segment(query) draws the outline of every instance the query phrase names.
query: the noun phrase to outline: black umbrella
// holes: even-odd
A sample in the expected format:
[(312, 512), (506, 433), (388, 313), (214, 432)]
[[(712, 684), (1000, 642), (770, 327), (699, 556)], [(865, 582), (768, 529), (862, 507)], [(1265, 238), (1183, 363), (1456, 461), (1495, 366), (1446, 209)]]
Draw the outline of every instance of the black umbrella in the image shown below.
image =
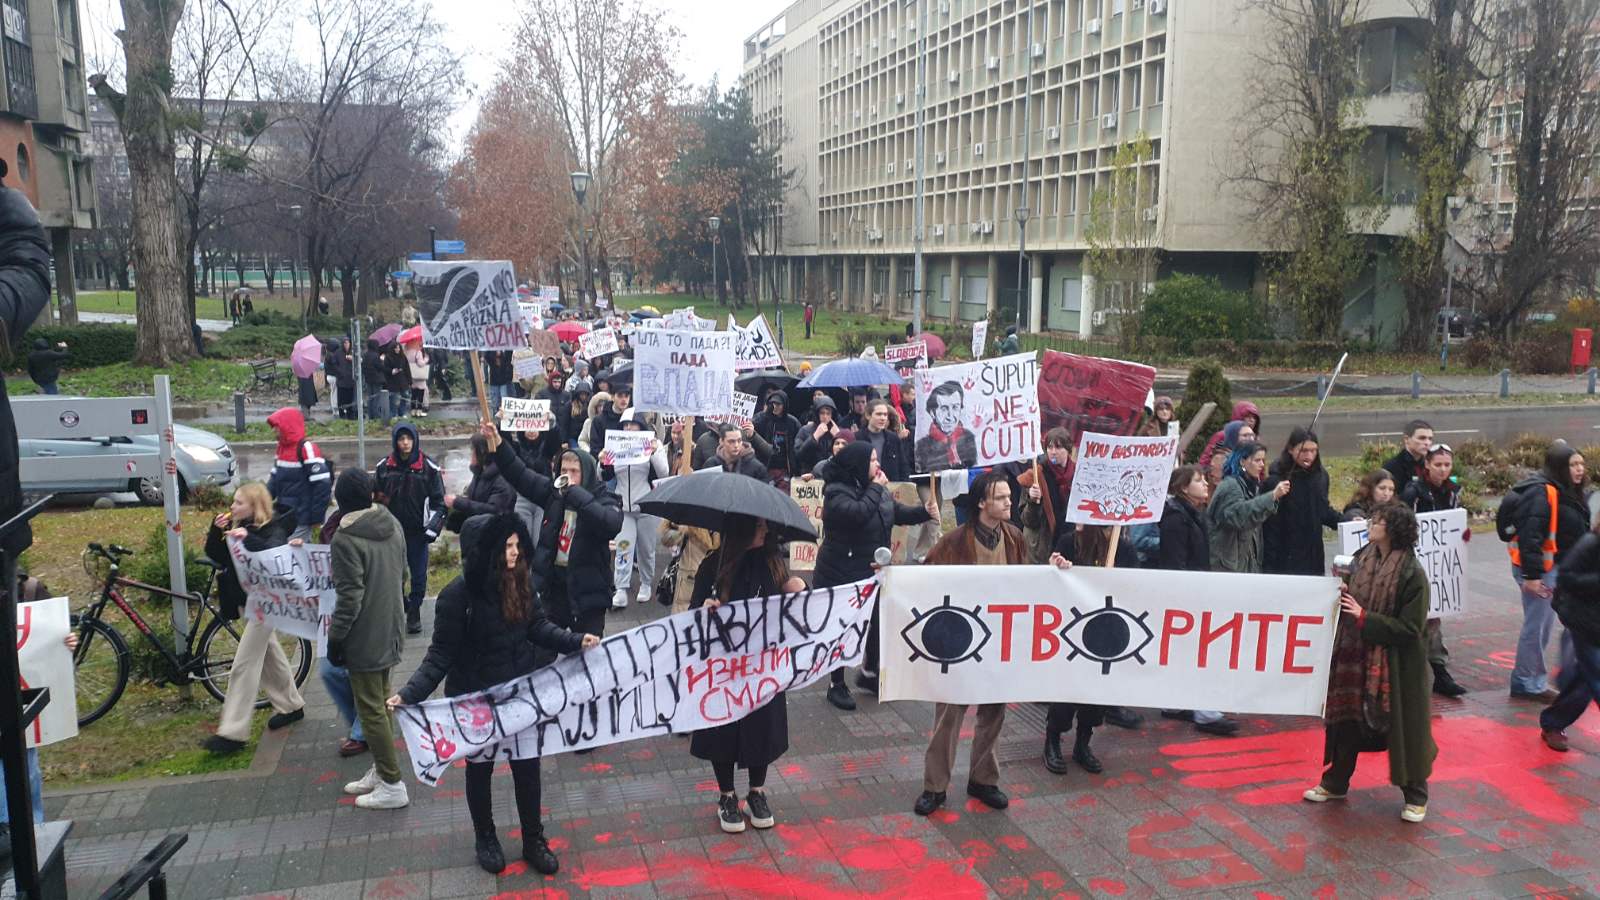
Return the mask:
[(634, 370), (632, 361), (623, 361), (618, 363), (616, 367), (597, 377), (606, 379), (614, 387), (625, 385), (631, 388), (634, 378)]
[(759, 396), (763, 389), (770, 387), (788, 392), (799, 382), (800, 378), (781, 369), (769, 369), (750, 372), (739, 376), (735, 380), (735, 387), (742, 392)]
[(660, 482), (639, 503), (640, 512), (661, 517), (676, 523), (720, 531), (727, 516), (737, 514), (763, 519), (768, 522), (769, 533), (779, 541), (816, 541), (816, 531), (796, 502), (788, 495), (760, 480), (718, 468), (699, 471)]

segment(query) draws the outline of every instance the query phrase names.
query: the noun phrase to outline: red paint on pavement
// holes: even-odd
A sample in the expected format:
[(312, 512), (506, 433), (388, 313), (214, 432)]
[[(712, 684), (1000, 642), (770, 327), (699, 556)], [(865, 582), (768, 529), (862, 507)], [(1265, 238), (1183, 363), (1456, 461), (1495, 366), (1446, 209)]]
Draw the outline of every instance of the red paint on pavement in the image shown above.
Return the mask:
[(602, 845), (607, 844), (612, 840), (613, 834), (610, 832), (604, 832), (594, 835), (595, 842)]
[(1116, 896), (1121, 896), (1127, 892), (1127, 885), (1119, 880), (1107, 878), (1092, 878), (1088, 883), (1089, 890), (1103, 892)]
[(594, 774), (603, 774), (612, 771), (613, 767), (611, 764), (600, 762), (594, 762), (581, 767), (580, 771), (585, 773)]
[(1013, 852), (1025, 852), (1031, 847), (1030, 843), (1025, 837), (1018, 835), (1004, 835), (997, 838), (997, 843), (1009, 850)]

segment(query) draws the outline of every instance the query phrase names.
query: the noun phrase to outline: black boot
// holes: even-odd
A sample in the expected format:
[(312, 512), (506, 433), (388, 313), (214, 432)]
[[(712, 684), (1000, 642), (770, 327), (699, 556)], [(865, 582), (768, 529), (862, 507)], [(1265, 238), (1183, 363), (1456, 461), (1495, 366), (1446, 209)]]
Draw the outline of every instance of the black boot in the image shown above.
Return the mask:
[(1074, 746), (1072, 755), (1074, 760), (1085, 770), (1092, 774), (1100, 774), (1103, 770), (1103, 765), (1093, 753), (1090, 748), (1091, 730), (1081, 727), (1076, 733)]
[(1059, 732), (1047, 732), (1043, 755), (1045, 768), (1050, 772), (1057, 775), (1066, 774), (1068, 770), (1067, 764), (1061, 752)]
[(550, 848), (542, 831), (530, 837), (526, 835), (524, 840), (523, 857), (535, 871), (543, 875), (555, 875), (559, 870), (559, 861)]
[(1460, 697), (1468, 691), (1456, 682), (1443, 664), (1433, 663), (1432, 668), (1434, 676), (1433, 692), (1446, 697)]
[(495, 829), (492, 825), (487, 828), (477, 831), (475, 848), (477, 862), (482, 869), (492, 874), (498, 874), (505, 869), (506, 863), (501, 845), (498, 839)]

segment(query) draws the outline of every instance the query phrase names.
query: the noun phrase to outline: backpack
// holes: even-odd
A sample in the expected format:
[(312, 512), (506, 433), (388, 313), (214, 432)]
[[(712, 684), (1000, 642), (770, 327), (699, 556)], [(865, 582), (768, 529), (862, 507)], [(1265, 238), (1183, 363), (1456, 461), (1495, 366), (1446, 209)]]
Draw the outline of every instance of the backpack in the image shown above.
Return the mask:
[[(1553, 509), (1557, 500), (1554, 496), (1554, 488), (1541, 478), (1531, 478), (1518, 483), (1511, 488), (1503, 499), (1496, 512), (1495, 527), (1496, 533), (1500, 540), (1507, 543), (1514, 543), (1518, 537), (1518, 523), (1524, 512), (1526, 505), (1541, 493), (1549, 493)], [(1543, 492), (1536, 490), (1541, 487), (1550, 487), (1549, 491)]]

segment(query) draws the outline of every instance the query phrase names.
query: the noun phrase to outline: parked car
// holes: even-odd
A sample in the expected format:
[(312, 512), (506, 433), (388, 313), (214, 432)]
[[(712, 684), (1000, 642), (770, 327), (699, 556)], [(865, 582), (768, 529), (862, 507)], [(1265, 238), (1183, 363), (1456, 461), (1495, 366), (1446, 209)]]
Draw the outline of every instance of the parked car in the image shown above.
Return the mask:
[[(228, 485), (236, 475), (236, 459), (226, 440), (210, 432), (179, 424), (174, 426), (180, 503), (188, 500), (190, 486), (202, 484)], [(131, 478), (117, 471), (117, 466), (108, 466), (104, 478), (86, 479), (79, 477), (51, 481), (50, 466), (23, 466), (23, 491), (39, 493), (99, 494), (132, 492), (146, 505), (158, 505), (164, 502), (160, 477)], [(160, 452), (156, 435), (142, 435), (130, 437), (91, 437), (67, 439), (46, 439), (19, 437), (19, 458), (23, 460), (74, 457), (116, 457)]]

